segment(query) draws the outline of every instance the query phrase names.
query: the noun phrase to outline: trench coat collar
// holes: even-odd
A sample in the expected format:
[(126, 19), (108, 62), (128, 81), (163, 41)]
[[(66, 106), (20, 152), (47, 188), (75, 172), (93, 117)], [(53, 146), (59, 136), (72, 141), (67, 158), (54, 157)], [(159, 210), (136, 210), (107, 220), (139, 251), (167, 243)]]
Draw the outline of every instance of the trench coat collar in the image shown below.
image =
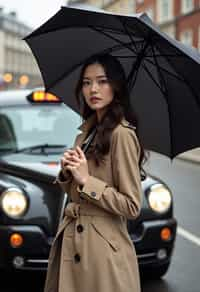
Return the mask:
[[(79, 126), (78, 129), (84, 132), (88, 132), (92, 126), (96, 125), (97, 123), (97, 119), (96, 114), (93, 114)], [(128, 127), (130, 125), (128, 121), (124, 118), (123, 117), (120, 123), (122, 125), (126, 127)]]

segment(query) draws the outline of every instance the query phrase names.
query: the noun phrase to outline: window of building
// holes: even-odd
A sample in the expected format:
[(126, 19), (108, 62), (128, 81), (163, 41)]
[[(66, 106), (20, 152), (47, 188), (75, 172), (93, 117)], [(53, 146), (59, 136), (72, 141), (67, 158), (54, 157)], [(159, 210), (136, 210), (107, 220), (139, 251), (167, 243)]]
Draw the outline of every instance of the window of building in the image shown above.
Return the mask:
[(106, 5), (112, 4), (113, 0), (103, 0), (103, 6), (108, 6)]
[(173, 1), (171, 0), (158, 0), (157, 3), (157, 8), (158, 22), (164, 22), (172, 19), (173, 17)]
[(183, 13), (187, 13), (192, 11), (194, 7), (194, 0), (182, 0), (181, 5), (182, 14)]
[(131, 0), (128, 0), (128, 13), (131, 13), (129, 14), (134, 13), (135, 13), (136, 10), (135, 1)]
[(193, 45), (193, 31), (191, 30), (187, 30), (182, 32), (181, 31), (180, 40), (181, 42), (186, 45), (191, 46)]

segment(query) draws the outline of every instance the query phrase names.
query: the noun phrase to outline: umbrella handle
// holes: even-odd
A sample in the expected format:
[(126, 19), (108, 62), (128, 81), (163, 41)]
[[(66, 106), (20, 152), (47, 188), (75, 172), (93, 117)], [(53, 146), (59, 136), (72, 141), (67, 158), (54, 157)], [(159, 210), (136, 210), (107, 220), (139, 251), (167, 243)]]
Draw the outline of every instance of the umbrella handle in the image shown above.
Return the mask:
[(82, 144), (81, 148), (84, 153), (86, 153), (89, 147), (94, 139), (94, 136), (95, 138), (97, 132), (97, 128), (95, 127), (89, 136), (87, 142)]

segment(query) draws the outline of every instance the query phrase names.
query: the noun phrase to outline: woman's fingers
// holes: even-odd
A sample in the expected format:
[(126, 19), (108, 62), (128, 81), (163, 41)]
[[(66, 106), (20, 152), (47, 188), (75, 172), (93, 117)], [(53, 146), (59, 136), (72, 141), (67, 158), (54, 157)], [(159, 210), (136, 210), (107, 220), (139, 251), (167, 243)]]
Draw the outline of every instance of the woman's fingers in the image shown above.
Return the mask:
[(81, 148), (78, 146), (77, 145), (76, 150), (79, 155), (81, 159), (85, 159), (85, 155)]
[(68, 166), (73, 166), (74, 168), (78, 168), (80, 165), (80, 163), (75, 162), (71, 161), (63, 167), (66, 169), (68, 169)]
[(66, 168), (67, 165), (72, 165), (78, 167), (80, 165), (80, 161), (78, 159), (74, 160), (76, 159), (72, 160), (68, 160), (64, 158), (61, 158), (61, 166), (62, 168)]
[(70, 150), (64, 153), (64, 157), (67, 159), (72, 159), (70, 158), (75, 156), (79, 158), (80, 158), (80, 156), (76, 150)]
[(61, 158), (61, 167), (63, 168), (66, 163), (65, 160), (65, 158)]
[(81, 159), (76, 156), (72, 156), (70, 160), (72, 161), (81, 163)]
[(68, 165), (65, 167), (66, 170), (73, 171), (76, 167)]
[(68, 161), (64, 166), (65, 169), (69, 164), (70, 166), (79, 167), (80, 165), (80, 163), (78, 162), (72, 161)]
[(65, 153), (69, 155), (76, 155), (77, 153), (76, 149), (72, 150), (73, 149), (70, 149), (65, 152)]
[(70, 169), (69, 170), (71, 169), (67, 167), (69, 166), (74, 168), (79, 167), (82, 161), (85, 160), (85, 156), (80, 147), (78, 146), (74, 149), (69, 149), (66, 151), (65, 151), (63, 156), (61, 160), (61, 166), (66, 169)]
[(75, 157), (74, 157), (70, 159), (65, 159), (65, 164), (68, 164), (72, 162), (77, 163), (79, 163), (80, 165), (81, 161), (79, 158)]

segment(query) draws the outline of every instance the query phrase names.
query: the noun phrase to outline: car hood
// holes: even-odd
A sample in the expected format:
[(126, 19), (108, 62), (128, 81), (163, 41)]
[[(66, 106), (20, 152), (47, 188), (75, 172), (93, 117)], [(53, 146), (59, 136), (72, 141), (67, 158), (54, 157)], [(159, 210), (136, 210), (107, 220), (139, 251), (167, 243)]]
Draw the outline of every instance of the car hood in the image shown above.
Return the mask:
[[(51, 181), (55, 179), (60, 169), (59, 161), (60, 161), (61, 154), (48, 156), (40, 155), (34, 156), (26, 154), (10, 154), (5, 156), (1, 157), (0, 162), (0, 171), (17, 176), (35, 178), (41, 181)], [(159, 179), (148, 174), (146, 179), (142, 183), (143, 191), (153, 184), (158, 183), (164, 183)]]
[(42, 181), (48, 182), (54, 180), (58, 173), (60, 168), (58, 161), (59, 160), (55, 157), (50, 160), (50, 159), (42, 161), (29, 161), (31, 162), (23, 161), (12, 160), (10, 156), (9, 157), (5, 157), (2, 159), (1, 157), (0, 164), (0, 170), (1, 172), (21, 177), (28, 177)]

